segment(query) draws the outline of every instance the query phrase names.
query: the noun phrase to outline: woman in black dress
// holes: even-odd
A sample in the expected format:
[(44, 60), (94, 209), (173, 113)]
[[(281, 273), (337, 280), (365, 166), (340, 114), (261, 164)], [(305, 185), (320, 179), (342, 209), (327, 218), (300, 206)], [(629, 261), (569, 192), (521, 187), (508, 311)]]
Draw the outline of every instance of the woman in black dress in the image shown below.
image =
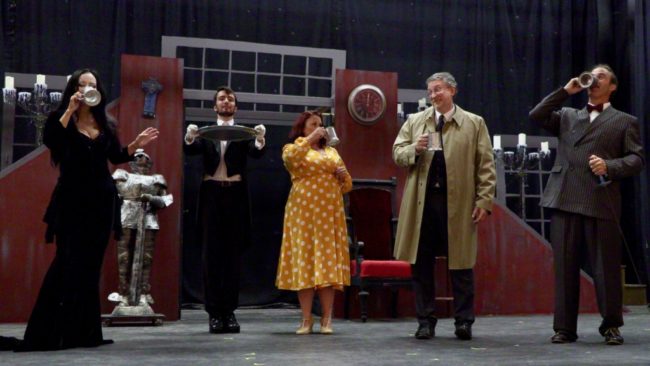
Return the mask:
[[(136, 149), (143, 147), (158, 137), (158, 130), (150, 127), (141, 132), (127, 147), (122, 147), (117, 136), (114, 123), (106, 114), (106, 96), (95, 70), (83, 69), (72, 73), (63, 95), (61, 106), (49, 116), (44, 129), (44, 143), (50, 150), (53, 164), (59, 167), (60, 175), (44, 218), (47, 225), (46, 242), (56, 241), (56, 255), (45, 277), (27, 327), (23, 341), (16, 344), (15, 351), (53, 350), (77, 347), (93, 347), (113, 342), (103, 339), (100, 314), (99, 281), (104, 254), (112, 230), (117, 235), (121, 233), (119, 203), (116, 187), (109, 170), (108, 163), (119, 164), (131, 160)], [(91, 107), (84, 102), (82, 91), (85, 86), (91, 86), (101, 93), (102, 99), (98, 105)]]

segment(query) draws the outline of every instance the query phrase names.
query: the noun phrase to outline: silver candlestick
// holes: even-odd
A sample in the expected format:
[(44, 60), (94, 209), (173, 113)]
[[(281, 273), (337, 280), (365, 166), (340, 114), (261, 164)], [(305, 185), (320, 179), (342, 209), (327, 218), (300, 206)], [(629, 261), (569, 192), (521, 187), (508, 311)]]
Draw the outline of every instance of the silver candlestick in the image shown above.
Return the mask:
[(527, 145), (524, 143), (519, 143), (516, 148), (516, 151), (505, 151), (499, 146), (495, 146), (493, 150), (497, 161), (502, 163), (505, 169), (514, 172), (519, 182), (520, 188), (519, 192), (520, 204), (520, 217), (524, 220), (526, 220), (526, 209), (525, 190), (527, 186), (527, 172), (535, 167), (540, 161), (543, 161), (550, 158), (551, 151), (547, 149), (542, 149), (538, 152), (533, 152), (527, 153)]
[(42, 145), (43, 141), (43, 130), (45, 122), (50, 112), (58, 107), (62, 99), (62, 92), (48, 92), (44, 75), (37, 75), (37, 81), (32, 92), (17, 92), (13, 84), (13, 77), (5, 77), (5, 88), (3, 88), (3, 103), (13, 106), (18, 105), (31, 115), (31, 120), (36, 128), (36, 141), (38, 146)]

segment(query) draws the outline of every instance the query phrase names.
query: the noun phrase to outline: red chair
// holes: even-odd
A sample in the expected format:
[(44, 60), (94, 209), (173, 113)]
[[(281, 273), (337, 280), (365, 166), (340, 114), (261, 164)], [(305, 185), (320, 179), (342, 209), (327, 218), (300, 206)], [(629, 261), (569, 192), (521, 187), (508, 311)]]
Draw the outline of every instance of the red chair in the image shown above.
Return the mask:
[[(372, 287), (390, 287), (392, 296), (391, 311), (393, 317), (397, 317), (397, 296), (399, 287), (411, 288), (411, 267), (408, 262), (393, 260), (394, 227), (395, 220), (393, 215), (392, 192), (387, 189), (370, 187), (354, 188), (348, 195), (348, 210), (350, 226), (350, 234), (352, 238), (351, 251), (351, 286), (359, 287), (359, 297), (361, 320), (365, 322), (368, 316), (368, 290)], [(344, 318), (349, 318), (349, 289), (345, 290)]]

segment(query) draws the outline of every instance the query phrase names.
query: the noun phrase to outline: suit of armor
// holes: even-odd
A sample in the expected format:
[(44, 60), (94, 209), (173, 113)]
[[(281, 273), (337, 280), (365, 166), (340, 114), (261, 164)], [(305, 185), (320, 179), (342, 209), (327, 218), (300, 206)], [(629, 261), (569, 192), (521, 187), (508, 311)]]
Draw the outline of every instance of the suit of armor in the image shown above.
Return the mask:
[(113, 174), (119, 194), (123, 201), (121, 209), (121, 219), (123, 234), (117, 245), (117, 253), (119, 277), (119, 300), (121, 306), (147, 306), (153, 302), (150, 292), (151, 287), (149, 281), (151, 270), (156, 232), (159, 230), (157, 211), (170, 205), (173, 201), (172, 195), (166, 193), (167, 185), (163, 176), (158, 174), (150, 174), (152, 163), (148, 155), (141, 150), (135, 152), (135, 159), (131, 164), (132, 173), (118, 168)]

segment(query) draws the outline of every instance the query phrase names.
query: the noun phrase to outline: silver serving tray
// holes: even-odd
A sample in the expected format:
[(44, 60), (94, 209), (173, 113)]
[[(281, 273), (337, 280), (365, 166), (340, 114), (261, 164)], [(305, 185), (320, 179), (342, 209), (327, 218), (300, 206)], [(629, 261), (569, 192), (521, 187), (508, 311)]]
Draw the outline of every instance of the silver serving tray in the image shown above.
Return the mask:
[(236, 141), (247, 140), (255, 138), (257, 133), (253, 128), (238, 125), (230, 126), (220, 126), (214, 125), (203, 127), (198, 129), (199, 136), (202, 138), (223, 141)]

